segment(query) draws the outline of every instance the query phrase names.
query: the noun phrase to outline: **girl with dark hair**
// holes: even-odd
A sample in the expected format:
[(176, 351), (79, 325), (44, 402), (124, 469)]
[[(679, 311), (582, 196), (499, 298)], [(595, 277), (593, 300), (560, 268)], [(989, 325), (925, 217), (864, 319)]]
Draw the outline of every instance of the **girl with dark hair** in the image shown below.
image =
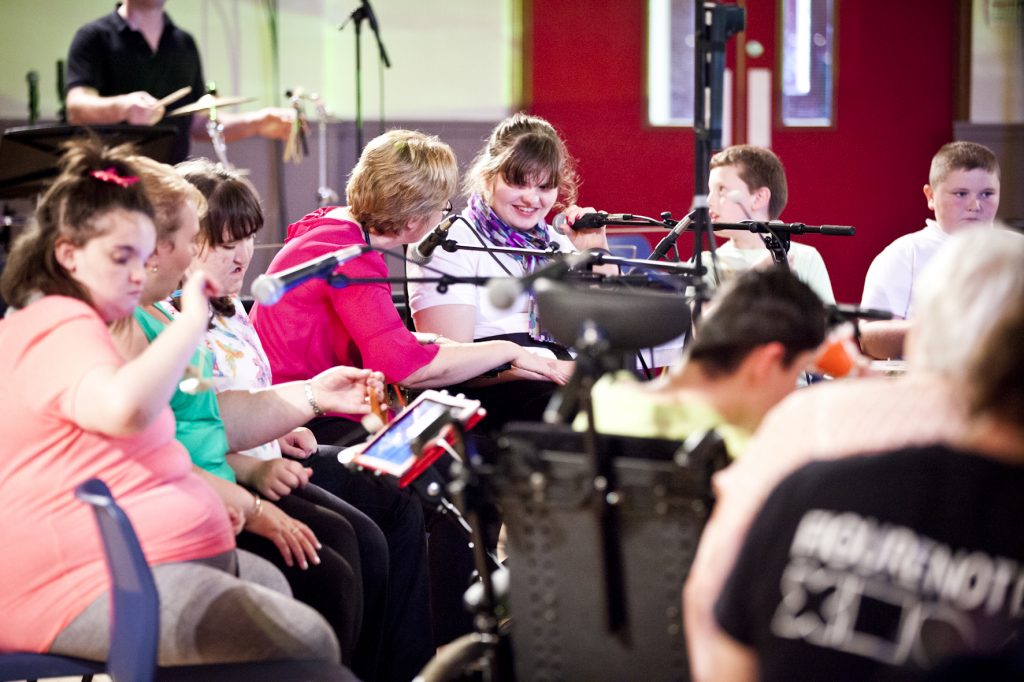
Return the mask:
[[(433, 654), (423, 512), (409, 492), (336, 465), (336, 453), (329, 448), (318, 454), (316, 439), (308, 429), (300, 426), (279, 439), (226, 456), (239, 481), (288, 509), (293, 496), (339, 514), (353, 526), (358, 540), (364, 599), (362, 627), (353, 660), (353, 670), (365, 679), (406, 681), (415, 676)], [(197, 253), (189, 270), (205, 270), (222, 282), (226, 296), (211, 299), (212, 320), (204, 343), (213, 358), (212, 378), (216, 392), (268, 389), (272, 383), (271, 365), (238, 296), (253, 253), (255, 234), (265, 223), (257, 191), (240, 175), (202, 158), (181, 163), (175, 169), (206, 197), (207, 207), (197, 239)]]

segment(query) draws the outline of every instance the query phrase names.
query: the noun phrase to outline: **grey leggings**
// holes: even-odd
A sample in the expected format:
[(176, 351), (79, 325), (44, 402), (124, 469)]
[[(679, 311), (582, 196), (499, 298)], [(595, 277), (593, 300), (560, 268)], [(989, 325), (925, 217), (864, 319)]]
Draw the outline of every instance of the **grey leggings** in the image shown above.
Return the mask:
[[(338, 663), (340, 656), (338, 643), (328, 623), (313, 609), (292, 599), (285, 578), (268, 562), (242, 550), (199, 561), (170, 563), (154, 566), (152, 570), (160, 599), (160, 629), (158, 664), (162, 666), (222, 663), (268, 660), (324, 660)], [(57, 636), (49, 652), (96, 660), (105, 660), (109, 647), (109, 591), (93, 602)]]

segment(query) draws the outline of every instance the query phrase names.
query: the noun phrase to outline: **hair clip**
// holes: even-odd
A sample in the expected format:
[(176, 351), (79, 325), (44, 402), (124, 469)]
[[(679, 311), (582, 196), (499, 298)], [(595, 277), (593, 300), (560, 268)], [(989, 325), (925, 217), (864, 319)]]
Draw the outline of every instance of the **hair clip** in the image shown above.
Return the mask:
[(139, 181), (138, 176), (121, 176), (115, 167), (111, 166), (103, 170), (94, 170), (90, 172), (90, 176), (104, 182), (112, 183), (124, 188), (129, 187)]

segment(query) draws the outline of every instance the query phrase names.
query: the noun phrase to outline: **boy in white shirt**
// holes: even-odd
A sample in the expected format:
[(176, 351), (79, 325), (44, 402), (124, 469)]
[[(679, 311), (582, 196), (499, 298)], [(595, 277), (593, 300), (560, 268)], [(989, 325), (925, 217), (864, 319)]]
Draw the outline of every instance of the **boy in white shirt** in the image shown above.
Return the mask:
[[(777, 219), (786, 205), (788, 192), (785, 171), (779, 158), (768, 149), (747, 145), (734, 145), (713, 155), (710, 164), (708, 206), (712, 222), (736, 223), (748, 220), (765, 222)], [(716, 249), (719, 271), (726, 279), (753, 267), (771, 263), (773, 258), (758, 233), (742, 230), (720, 230), (715, 234), (730, 240)], [(835, 303), (829, 276), (822, 258), (817, 249), (791, 241), (788, 258), (791, 269), (798, 278), (805, 283), (827, 304)], [(702, 254), (704, 266), (711, 267), (710, 254)]]
[(917, 275), (952, 235), (962, 230), (992, 226), (999, 203), (1000, 173), (998, 161), (991, 150), (978, 143), (959, 141), (946, 144), (933, 157), (929, 174), (929, 182), (922, 188), (929, 207), (934, 212), (935, 220), (927, 220), (924, 228), (896, 239), (874, 259), (867, 273), (861, 306), (889, 311), (899, 319), (891, 321), (862, 324), (862, 348), (867, 354), (880, 358), (898, 357), (902, 355), (903, 342), (912, 312), (910, 303)]

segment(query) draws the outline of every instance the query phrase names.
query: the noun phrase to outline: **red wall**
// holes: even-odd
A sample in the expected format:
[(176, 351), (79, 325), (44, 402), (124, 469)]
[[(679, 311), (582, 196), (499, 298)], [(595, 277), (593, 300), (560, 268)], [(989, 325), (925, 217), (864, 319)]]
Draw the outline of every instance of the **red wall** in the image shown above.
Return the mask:
[[(786, 165), (791, 197), (782, 219), (810, 224), (843, 224), (857, 227), (856, 237), (803, 238), (822, 251), (839, 301), (859, 302), (864, 275), (872, 257), (896, 236), (920, 228), (929, 214), (921, 191), (933, 152), (952, 137), (956, 0), (839, 0), (837, 126), (825, 131), (773, 131), (773, 148)], [(693, 131), (688, 128), (650, 128), (645, 121), (645, 63), (646, 3), (642, 0), (533, 0), (527, 13), (529, 60), (529, 111), (549, 119), (563, 133), (583, 177), (580, 202), (611, 212), (629, 212), (652, 216), (669, 209), (677, 218), (689, 210), (693, 192)], [(748, 60), (748, 68), (771, 65), (776, 1), (747, 0), (747, 38), (761, 40), (770, 53), (757, 61)]]

